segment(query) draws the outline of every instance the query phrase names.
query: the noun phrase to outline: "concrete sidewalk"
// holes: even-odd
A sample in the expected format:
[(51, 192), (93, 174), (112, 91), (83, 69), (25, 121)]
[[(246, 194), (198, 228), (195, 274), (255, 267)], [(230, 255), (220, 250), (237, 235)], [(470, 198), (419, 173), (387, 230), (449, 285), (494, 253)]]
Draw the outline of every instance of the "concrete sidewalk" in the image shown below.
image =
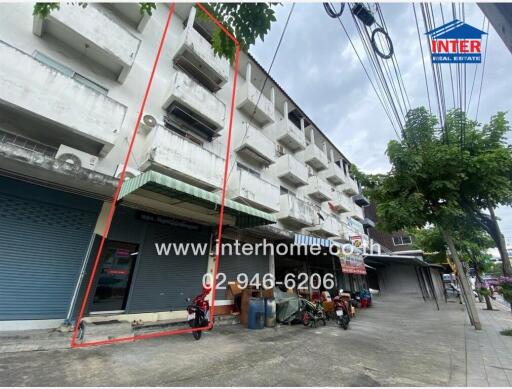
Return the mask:
[(439, 312), (433, 304), (420, 299), (395, 296), (375, 298), (373, 307), (361, 310), (356, 318), (350, 322), (350, 330), (344, 331), (330, 321), (326, 327), (306, 328), (302, 324), (255, 331), (236, 326), (216, 327), (213, 331), (205, 333), (201, 341), (194, 341), (190, 334), (75, 350), (67, 349), (33, 352), (13, 352), (0, 355), (0, 381), (2, 385), (83, 386), (157, 386), (161, 385), (178, 386), (461, 386), (466, 384), (465, 335), (464, 311), (459, 303), (442, 304)]
[(496, 304), (493, 300), (493, 305), (496, 310), (492, 311), (485, 310), (485, 303), (477, 303), (477, 307), (483, 329), (480, 331), (473, 330), (466, 316), (465, 331), (465, 337), (467, 360), (467, 386), (512, 386), (512, 337), (500, 335), (500, 331), (508, 328), (512, 328), (512, 314), (509, 309), (505, 310), (505, 305)]

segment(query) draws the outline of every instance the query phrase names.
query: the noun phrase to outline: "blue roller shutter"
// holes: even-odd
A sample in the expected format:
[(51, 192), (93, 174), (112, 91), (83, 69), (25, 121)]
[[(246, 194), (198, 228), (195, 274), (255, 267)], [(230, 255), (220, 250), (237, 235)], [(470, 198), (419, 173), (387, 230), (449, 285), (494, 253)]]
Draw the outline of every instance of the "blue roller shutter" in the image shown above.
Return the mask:
[(0, 177), (0, 320), (43, 319), (56, 319), (65, 317), (100, 208), (100, 202), (55, 190)]

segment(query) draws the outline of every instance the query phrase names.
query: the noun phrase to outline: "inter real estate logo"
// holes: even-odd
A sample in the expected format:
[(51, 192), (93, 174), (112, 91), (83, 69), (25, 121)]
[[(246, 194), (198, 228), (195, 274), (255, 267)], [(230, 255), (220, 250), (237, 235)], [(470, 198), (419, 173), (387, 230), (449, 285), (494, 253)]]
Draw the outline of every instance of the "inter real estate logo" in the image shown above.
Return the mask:
[(481, 63), (481, 39), (485, 32), (478, 29), (459, 20), (455, 19), (453, 21), (425, 33), (430, 36), (431, 42), (432, 62), (437, 63)]

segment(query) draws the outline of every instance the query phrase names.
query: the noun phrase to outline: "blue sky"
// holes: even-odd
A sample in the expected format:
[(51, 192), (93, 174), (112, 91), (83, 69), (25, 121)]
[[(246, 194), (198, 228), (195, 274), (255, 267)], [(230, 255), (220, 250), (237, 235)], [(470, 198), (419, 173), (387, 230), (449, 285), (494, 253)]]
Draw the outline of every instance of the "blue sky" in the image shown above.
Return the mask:
[[(387, 142), (396, 136), (348, 40), (337, 21), (328, 17), (321, 3), (296, 3), (287, 31), (271, 72), (272, 76), (341, 150), (348, 158), (366, 172), (385, 172), (390, 168), (385, 152)], [(381, 8), (394, 45), (395, 51), (412, 106), (428, 106), (421, 56), (413, 10), (411, 3), (381, 3)], [(498, 111), (512, 111), (512, 78), (508, 69), (512, 69), (512, 55), (490, 25), (486, 64), (478, 117), (479, 122), (485, 123)], [(287, 3), (277, 7), (277, 20), (264, 42), (258, 42), (250, 51), (267, 70), (270, 63), (292, 4)], [(468, 100), (475, 67), (477, 71), (476, 82), (468, 112), (470, 117), (475, 118), (482, 65), (467, 65)], [(475, 3), (466, 3), (465, 8), (466, 22), (478, 28), (482, 28), (483, 14)], [(512, 207), (502, 207), (497, 210), (504, 236), (512, 238)], [(367, 65), (363, 49), (350, 15), (345, 10), (342, 19), (358, 51)], [(441, 25), (440, 3), (435, 3), (434, 8), (437, 26)], [(443, 4), (443, 12), (447, 22), (451, 13), (451, 4)], [(451, 90), (446, 89), (447, 106), (452, 104)], [(420, 31), (424, 30), (421, 18), (419, 14)], [(508, 119), (512, 122), (512, 112), (508, 112)], [(512, 144), (512, 133), (507, 140)], [(431, 62), (426, 62), (428, 68)]]

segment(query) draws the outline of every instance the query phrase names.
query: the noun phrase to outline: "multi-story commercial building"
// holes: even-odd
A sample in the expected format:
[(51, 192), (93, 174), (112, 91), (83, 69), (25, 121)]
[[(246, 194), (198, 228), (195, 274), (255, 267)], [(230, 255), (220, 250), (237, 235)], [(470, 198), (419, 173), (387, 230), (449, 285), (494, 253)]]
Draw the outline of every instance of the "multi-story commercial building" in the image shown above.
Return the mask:
[[(4, 21), (0, 27), (0, 293), (0, 329), (32, 325), (49, 326), (74, 318), (84, 293), (119, 176), (169, 9), (168, 5), (159, 4), (151, 16), (140, 14), (138, 4), (89, 4), (85, 7), (64, 4), (44, 19), (32, 15), (33, 4), (0, 4)], [(190, 4), (177, 5), (139, 128), (116, 211), (86, 312), (135, 313), (181, 310), (200, 287), (203, 275), (213, 269), (214, 257), (210, 253), (217, 226), (227, 142), (227, 122), (234, 70), (227, 60), (214, 55), (209, 41), (212, 25), (195, 17), (196, 10)], [(225, 238), (256, 242), (262, 239), (291, 242), (297, 234), (349, 243), (351, 234), (363, 234), (365, 200), (350, 173), (350, 162), (272, 78), (249, 54), (241, 53), (225, 216)], [(272, 255), (222, 256), (219, 270), (232, 279), (238, 273), (274, 273), (279, 264)], [(158, 255), (155, 243), (203, 243), (209, 250), (183, 255)]]

